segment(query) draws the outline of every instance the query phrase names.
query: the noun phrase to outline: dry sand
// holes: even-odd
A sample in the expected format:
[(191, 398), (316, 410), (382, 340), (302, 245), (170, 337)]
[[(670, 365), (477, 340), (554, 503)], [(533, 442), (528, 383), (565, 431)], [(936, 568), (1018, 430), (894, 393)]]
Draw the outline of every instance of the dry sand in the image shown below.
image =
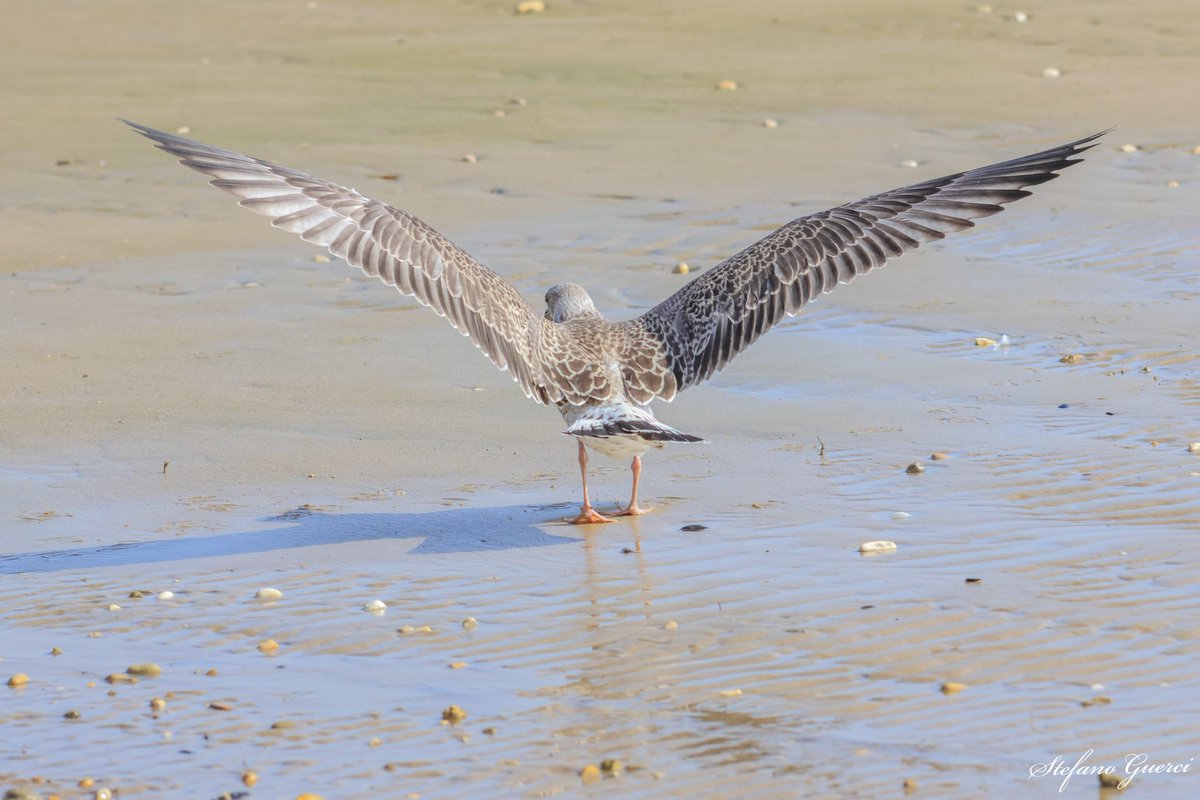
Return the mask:
[[(1095, 797), (1096, 776), (1029, 779), (1030, 767), (1058, 756), (1123, 767), (1127, 752), (1185, 764), (1200, 756), (1197, 601), (1200, 457), (1185, 451), (1200, 435), (1198, 202), (1200, 19), (1191, 2), (1035, 2), (980, 12), (972, 2), (551, 3), (543, 13), (516, 16), (513, 3), (292, 2), (246, 3), (76, 2), (9, 5), (0, 34), (0, 331), (0, 677), (25, 672), (28, 684), (3, 691), (0, 785), (81, 798), (86, 777), (126, 798), (217, 797), (257, 771), (253, 797), (535, 797), (584, 791), (622, 797), (898, 797), (910, 778), (919, 797)], [(580, 281), (614, 317), (633, 315), (682, 284), (673, 264), (711, 265), (793, 216), (897, 185), (995, 161), (1118, 125), (1084, 163), (995, 219), (831, 295), (763, 340), (711, 383), (658, 410), (664, 421), (712, 442), (650, 455), (642, 489), (655, 514), (585, 531), (560, 523), (579, 502), (574, 452), (554, 412), (534, 406), (439, 318), (265, 226), (113, 120), (119, 115), (315, 172), (415, 212), (537, 298), (554, 281)], [(1138, 797), (1195, 797), (1195, 773), (1140, 776)], [(594, 458), (593, 486), (604, 507), (626, 497), (627, 467)], [(161, 664), (162, 676), (109, 686), (102, 679), (140, 661)], [(626, 768), (585, 788), (578, 771), (608, 757)], [(856, 547), (873, 538), (898, 542), (896, 553), (863, 558)], [(458, 725), (439, 724), (451, 703), (469, 713)], [(274, 605), (253, 599), (263, 585), (285, 592)], [(390, 606), (381, 617), (361, 610), (376, 597)]]

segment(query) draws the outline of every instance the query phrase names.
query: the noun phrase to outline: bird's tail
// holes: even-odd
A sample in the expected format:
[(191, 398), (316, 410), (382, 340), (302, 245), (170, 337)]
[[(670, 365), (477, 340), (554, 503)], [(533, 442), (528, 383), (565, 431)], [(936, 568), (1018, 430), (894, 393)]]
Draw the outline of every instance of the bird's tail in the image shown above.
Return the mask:
[(660, 422), (652, 416), (638, 409), (630, 407), (614, 408), (610, 406), (590, 409), (577, 418), (563, 433), (570, 436), (583, 437), (608, 438), (614, 436), (631, 436), (654, 442), (705, 442), (703, 438), (684, 433)]

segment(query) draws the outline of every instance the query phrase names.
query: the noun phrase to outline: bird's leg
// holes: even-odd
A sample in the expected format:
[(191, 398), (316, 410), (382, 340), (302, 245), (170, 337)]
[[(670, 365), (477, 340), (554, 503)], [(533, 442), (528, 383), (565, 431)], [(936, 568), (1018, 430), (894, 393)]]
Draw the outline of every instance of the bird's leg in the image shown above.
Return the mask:
[(632, 484), (631, 500), (627, 508), (613, 512), (613, 516), (634, 516), (644, 514), (654, 510), (651, 508), (642, 508), (638, 506), (637, 499), (637, 495), (640, 478), (641, 468), (641, 460), (640, 455), (635, 455), (632, 460), (631, 469), (633, 477)]
[(591, 524), (612, 522), (613, 520), (596, 512), (590, 504), (587, 486), (587, 464), (588, 460), (585, 447), (582, 441), (578, 441), (578, 459), (581, 471), (583, 495), (583, 504), (579, 515), (570, 522), (574, 524)]

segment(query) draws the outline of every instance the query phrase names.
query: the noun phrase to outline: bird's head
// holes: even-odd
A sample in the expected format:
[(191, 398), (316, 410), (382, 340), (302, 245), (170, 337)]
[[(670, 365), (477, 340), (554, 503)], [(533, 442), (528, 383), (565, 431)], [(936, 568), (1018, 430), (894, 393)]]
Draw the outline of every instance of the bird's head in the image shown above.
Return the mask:
[(569, 283), (562, 283), (549, 288), (545, 296), (547, 307), (545, 317), (553, 322), (560, 323), (579, 318), (588, 317), (599, 317), (600, 315), (588, 293), (580, 285)]

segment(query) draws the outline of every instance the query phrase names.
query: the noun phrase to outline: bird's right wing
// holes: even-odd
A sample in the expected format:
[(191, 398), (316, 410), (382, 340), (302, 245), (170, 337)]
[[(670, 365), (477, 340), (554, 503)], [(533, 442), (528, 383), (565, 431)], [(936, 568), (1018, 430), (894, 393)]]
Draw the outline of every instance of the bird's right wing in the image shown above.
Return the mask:
[(548, 352), (562, 348), (564, 332), (533, 310), (511, 284), (414, 216), (349, 189), (288, 168), (126, 121), (132, 127), (182, 164), (211, 177), (211, 184), (241, 199), (239, 205), (271, 218), (273, 226), (298, 234), (305, 241), (328, 248), (331, 253), (429, 307), (469, 338), (500, 369), (509, 371), (527, 395), (542, 404), (573, 398), (569, 377), (557, 373), (554, 360), (542, 357)]

